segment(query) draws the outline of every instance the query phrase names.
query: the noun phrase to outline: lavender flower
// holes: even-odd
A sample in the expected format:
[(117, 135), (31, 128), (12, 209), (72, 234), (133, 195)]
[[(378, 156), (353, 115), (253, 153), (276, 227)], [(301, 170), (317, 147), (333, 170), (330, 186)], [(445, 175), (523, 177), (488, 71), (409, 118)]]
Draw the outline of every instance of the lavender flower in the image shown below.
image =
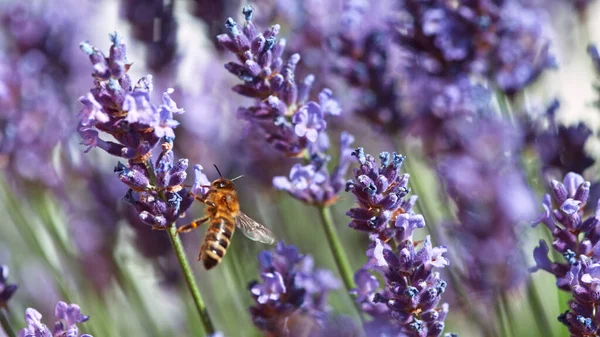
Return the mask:
[(80, 84), (76, 75), (83, 69), (82, 63), (70, 51), (75, 42), (77, 32), (83, 31), (78, 19), (87, 15), (90, 6), (69, 0), (41, 1), (35, 7), (19, 2), (3, 2), (0, 6), (0, 23), (2, 27), (0, 63), (0, 165), (8, 172), (10, 182), (35, 182), (47, 187), (58, 188), (63, 179), (52, 160), (55, 147), (64, 142), (72, 135), (70, 98), (74, 94), (71, 90)]
[(0, 308), (5, 307), (10, 299), (16, 291), (18, 287), (17, 285), (8, 283), (9, 270), (8, 266), (4, 265), (0, 265)]
[(587, 9), (590, 4), (593, 3), (593, 0), (565, 0), (568, 2), (573, 5), (580, 15), (583, 15), (584, 13)]
[[(534, 226), (542, 222), (551, 232), (554, 238), (551, 246), (565, 258), (565, 262), (551, 261), (548, 256), (549, 248), (545, 241), (541, 240), (539, 246), (533, 251), (536, 264), (531, 270), (546, 270), (557, 277), (557, 286), (562, 290), (573, 291), (571, 280), (570, 271), (580, 260), (580, 256), (587, 256), (596, 259), (600, 258), (600, 237), (597, 232), (596, 226), (600, 218), (597, 207), (596, 215), (583, 219), (583, 206), (587, 203), (591, 184), (578, 174), (571, 172), (564, 176), (563, 182), (553, 180), (551, 184), (552, 188), (552, 197), (548, 194), (544, 196), (543, 203), (544, 210), (533, 223)], [(557, 208), (553, 208), (553, 199)]]
[(416, 74), (410, 85), (406, 90), (406, 98), (414, 109), (415, 113), (410, 119), (407, 131), (420, 137), (423, 143), (424, 151), (428, 157), (434, 159), (441, 154), (451, 151), (461, 139), (460, 126), (472, 119), (487, 118), (496, 113), (492, 106), (491, 93), (488, 89), (473, 83), (465, 75), (458, 75), (454, 78), (445, 79), (434, 76)]
[(526, 129), (526, 143), (530, 143), (539, 155), (543, 171), (549, 175), (556, 174), (562, 176), (572, 171), (580, 174), (593, 165), (595, 161), (585, 149), (585, 145), (592, 134), (592, 132), (586, 124), (582, 122), (575, 125), (566, 125), (560, 124), (556, 119), (556, 112), (560, 105), (559, 100), (554, 100), (544, 112), (541, 118), (530, 120), (524, 122)]
[[(173, 129), (179, 124), (172, 117), (183, 112), (171, 98), (172, 89), (167, 90), (162, 96), (163, 104), (158, 107), (150, 102), (150, 92), (152, 88), (151, 77), (143, 77), (134, 88), (127, 72), (130, 66), (127, 62), (125, 45), (117, 33), (111, 35), (112, 44), (109, 57), (105, 57), (101, 52), (85, 42), (81, 44), (82, 50), (89, 55), (94, 67), (95, 86), (88, 95), (80, 99), (84, 106), (79, 115), (80, 120), (79, 131), (88, 150), (96, 146), (111, 154), (128, 160), (127, 164), (119, 163), (114, 170), (118, 177), (129, 189), (125, 196), (125, 200), (134, 206), (141, 220), (155, 229), (165, 229), (185, 212), (192, 205), (193, 197), (182, 185), (187, 176), (188, 159), (183, 158), (176, 161), (172, 152), (174, 135)], [(161, 151), (154, 164), (151, 162), (152, 150), (162, 141)], [(105, 141), (100, 138), (98, 131), (109, 133), (117, 142)], [(198, 169), (197, 175), (203, 175)]]
[[(433, 268), (442, 268), (450, 263), (445, 256), (447, 250), (444, 246), (433, 247), (428, 235), (420, 250), (415, 250), (418, 243), (413, 240), (414, 230), (426, 226), (422, 216), (411, 212), (417, 196), (405, 198), (409, 191), (407, 184), (409, 178), (408, 174), (400, 175), (399, 171), (405, 157), (394, 153), (383, 152), (379, 155), (382, 165), (378, 165), (373, 157), (365, 153), (363, 148), (358, 148), (352, 154), (360, 164), (359, 168), (354, 170), (354, 179), (347, 182), (346, 189), (354, 194), (359, 206), (351, 209), (346, 214), (353, 219), (349, 227), (371, 233), (370, 238), (374, 241), (367, 252), (368, 262), (355, 273), (356, 289), (352, 290), (357, 302), (365, 313), (369, 314), (373, 319), (364, 325), (368, 336), (381, 336), (398, 333), (409, 336), (441, 336), (444, 329), (444, 320), (448, 311), (448, 304), (439, 304), (447, 283), (440, 279), (439, 272), (433, 272)], [(376, 277), (371, 274), (371, 270), (381, 273), (385, 281), (384, 289), (379, 291), (380, 285)], [(393, 238), (397, 245), (397, 254), (386, 242)]]
[(527, 275), (520, 246), (520, 240), (523, 223), (534, 217), (535, 209), (533, 195), (516, 160), (520, 154), (522, 141), (521, 134), (508, 122), (492, 118), (486, 119), (481, 118), (453, 123), (454, 147), (445, 153), (439, 154), (437, 168), (442, 183), (457, 209), (457, 223), (449, 225), (449, 233), (458, 243), (455, 247), (464, 261), (464, 269), (460, 272), (464, 283), (472, 290), (489, 299), (493, 298), (499, 293), (520, 286)]
[(382, 165), (378, 165), (373, 157), (365, 153), (363, 148), (359, 147), (352, 154), (360, 164), (359, 168), (354, 170), (354, 179), (346, 182), (346, 190), (354, 194), (358, 203), (358, 207), (352, 208), (346, 213), (352, 220), (349, 226), (354, 229), (371, 233), (371, 238), (386, 241), (394, 237), (399, 238), (403, 236), (406, 229), (420, 228), (424, 226), (424, 218), (420, 215), (412, 214), (411, 210), (417, 200), (416, 196), (405, 198), (410, 191), (408, 184), (409, 174), (401, 175), (399, 171), (405, 157), (396, 153), (383, 152), (379, 155)]
[(238, 0), (232, 1), (194, 0), (191, 6), (192, 14), (204, 21), (206, 28), (206, 32), (211, 42), (213, 42), (215, 46), (219, 51), (223, 51), (222, 47), (214, 37), (220, 33), (222, 29), (222, 22), (227, 19), (227, 14), (239, 9), (241, 1)]
[(52, 336), (57, 337), (63, 336), (82, 337), (93, 337), (88, 334), (79, 335), (77, 324), (85, 322), (90, 318), (82, 314), (80, 308), (77, 304), (70, 304), (60, 301), (56, 304), (55, 311), (55, 315), (58, 319), (51, 330), (46, 325), (41, 322), (42, 315), (36, 310), (32, 308), (28, 308), (25, 312), (25, 321), (28, 326), (20, 331), (18, 337), (48, 337)]
[(407, 116), (402, 110), (400, 92), (399, 77), (393, 68), (398, 66), (389, 60), (394, 51), (393, 37), (392, 30), (388, 27), (373, 27), (373, 22), (382, 23), (386, 21), (384, 16), (377, 11), (377, 4), (364, 1), (347, 1), (344, 5), (339, 31), (328, 37), (327, 42), (332, 73), (340, 76), (352, 89), (348, 102), (344, 102), (344, 106), (350, 106), (355, 113), (388, 132), (392, 133), (406, 126)]
[(568, 283), (571, 289), (573, 295), (573, 299), (569, 301), (569, 309), (558, 317), (559, 321), (566, 325), (570, 332), (570, 336), (579, 337), (593, 336), (598, 335), (600, 327), (600, 319), (595, 309), (600, 299), (598, 295), (598, 288), (600, 285), (600, 263), (598, 263), (597, 255), (590, 258), (582, 254), (572, 265), (563, 281)]
[[(174, 90), (170, 89), (163, 94), (163, 104), (158, 107), (150, 102), (150, 93), (152, 89), (151, 75), (140, 79), (134, 88), (131, 79), (127, 73), (130, 66), (127, 62), (126, 55), (126, 47), (119, 35), (115, 32), (111, 37), (112, 45), (110, 51), (110, 55), (107, 59), (103, 53), (84, 41), (81, 45), (81, 49), (88, 54), (93, 65), (95, 82), (95, 87), (86, 95), (79, 99), (84, 106), (79, 114), (80, 123), (78, 128), (83, 140), (83, 144), (88, 146), (87, 152), (94, 147), (98, 147), (113, 155), (122, 157), (133, 162), (144, 162), (150, 155), (150, 151), (165, 137), (174, 138), (174, 129), (178, 123), (172, 119), (174, 114), (180, 114), (184, 111), (178, 108), (169, 95)], [(119, 142), (105, 141), (100, 138), (98, 131), (105, 132), (114, 137)]]
[(256, 303), (250, 310), (254, 324), (262, 331), (276, 335), (297, 336), (305, 335), (312, 331), (317, 331), (325, 323), (327, 307), (327, 293), (340, 287), (340, 283), (329, 270), (314, 270), (312, 257), (300, 254), (294, 246), (279, 242), (274, 251), (262, 251), (258, 257), (262, 282), (254, 281), (248, 286)]
[[(307, 165), (295, 164), (291, 169), (289, 177), (278, 176), (273, 178), (273, 184), (275, 188), (286, 191), (295, 198), (310, 204), (323, 206), (332, 204), (336, 202), (339, 193), (344, 186), (345, 176), (350, 164), (351, 144), (354, 140), (353, 136), (343, 131), (341, 135), (340, 145), (341, 144), (339, 161), (332, 174), (330, 175), (327, 170), (327, 164), (331, 158), (323, 153), (313, 153)], [(325, 149), (319, 149), (324, 152)]]
[[(163, 150), (158, 157), (153, 169), (156, 175), (156, 184), (150, 184), (150, 170), (143, 164), (130, 163), (129, 167), (119, 163), (115, 171), (121, 181), (130, 187), (125, 197), (125, 201), (134, 206), (141, 220), (154, 229), (162, 230), (182, 216), (188, 208), (192, 205), (194, 198), (182, 185), (187, 176), (186, 170), (188, 165), (187, 159), (174, 160), (171, 143), (164, 143)], [(206, 178), (198, 169), (196, 179)]]
[[(445, 256), (447, 249), (442, 246), (433, 248), (428, 235), (419, 250), (415, 249), (417, 245), (412, 239), (414, 227), (405, 229), (404, 240), (398, 242), (397, 253), (377, 238), (372, 249), (368, 250), (369, 262), (354, 275), (358, 288), (352, 291), (357, 295), (357, 302), (366, 313), (373, 317), (372, 321), (366, 323), (365, 328), (369, 336), (382, 336), (392, 333), (400, 333), (404, 335), (417, 337), (428, 336), (441, 336), (444, 329), (444, 321), (448, 313), (448, 303), (440, 304), (442, 295), (445, 291), (447, 284), (433, 268), (442, 268), (450, 264)], [(368, 271), (378, 271), (384, 278), (385, 284), (381, 290), (379, 281)]]
[(503, 1), (496, 3), (485, 0), (462, 3), (457, 6), (441, 1), (422, 2), (411, 0), (404, 3), (401, 9), (403, 18), (398, 23), (397, 41), (411, 52), (411, 65), (433, 75), (448, 78), (461, 74), (480, 74), (492, 80), (496, 86), (509, 95), (516, 93), (538, 78), (542, 71), (555, 65), (554, 60), (548, 52), (548, 43), (543, 34), (544, 13), (537, 9), (530, 8), (517, 1)]
[(224, 48), (236, 54), (239, 63), (231, 62), (224, 67), (245, 82), (232, 89), (242, 95), (257, 99), (253, 106), (240, 108), (238, 112), (240, 118), (247, 120), (256, 128), (275, 149), (291, 157), (302, 155), (304, 150), (319, 139), (319, 136), (326, 127), (325, 115), (339, 115), (341, 111), (338, 103), (333, 99), (330, 89), (324, 89), (319, 95), (319, 102), (308, 101), (310, 90), (314, 81), (314, 75), (309, 75), (298, 85), (295, 80), (295, 69), (300, 60), (300, 54), (293, 54), (284, 65), (282, 57), (286, 42), (284, 39), (276, 40), (281, 26), (277, 25), (272, 26), (263, 33), (259, 33), (252, 20), (254, 12), (253, 7), (247, 6), (242, 10), (246, 21), (241, 29), (233, 19), (229, 18), (225, 25), (229, 33), (220, 35), (216, 38)]
[(125, 13), (125, 16), (132, 26), (134, 35), (138, 39), (147, 44), (146, 61), (150, 69), (159, 71), (171, 63), (176, 56), (177, 42), (177, 34), (178, 24), (174, 17), (175, 1), (151, 1), (123, 0), (122, 6)]

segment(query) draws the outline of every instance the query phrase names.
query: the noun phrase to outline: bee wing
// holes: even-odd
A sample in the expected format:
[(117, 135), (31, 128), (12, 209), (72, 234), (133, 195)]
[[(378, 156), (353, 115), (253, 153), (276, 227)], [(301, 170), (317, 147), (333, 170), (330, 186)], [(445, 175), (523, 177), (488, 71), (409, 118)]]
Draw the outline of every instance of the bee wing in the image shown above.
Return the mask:
[(270, 230), (251, 218), (247, 215), (242, 212), (241, 211), (237, 217), (236, 215), (235, 222), (236, 226), (240, 229), (245, 236), (252, 240), (267, 244), (273, 244), (276, 240), (274, 234)]

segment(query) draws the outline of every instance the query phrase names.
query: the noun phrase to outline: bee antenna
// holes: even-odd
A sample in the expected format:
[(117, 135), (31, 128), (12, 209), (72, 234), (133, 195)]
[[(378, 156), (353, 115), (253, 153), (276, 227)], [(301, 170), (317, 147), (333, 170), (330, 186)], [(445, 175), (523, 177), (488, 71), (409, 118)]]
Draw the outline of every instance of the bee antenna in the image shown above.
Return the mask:
[(234, 181), (243, 177), (243, 175), (241, 175), (235, 178), (231, 179), (231, 181)]
[(222, 174), (221, 173), (216, 165), (217, 164), (213, 164), (213, 165), (217, 171), (220, 177), (223, 178)]

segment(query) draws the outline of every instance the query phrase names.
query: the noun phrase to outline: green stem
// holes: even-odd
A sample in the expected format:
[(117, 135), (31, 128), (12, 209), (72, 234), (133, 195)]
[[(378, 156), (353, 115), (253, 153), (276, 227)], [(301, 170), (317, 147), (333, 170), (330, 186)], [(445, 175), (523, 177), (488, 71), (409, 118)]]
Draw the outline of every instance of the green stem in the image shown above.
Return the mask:
[(535, 321), (537, 325), (539, 330), (543, 336), (553, 337), (554, 335), (549, 321), (540, 297), (535, 287), (533, 280), (529, 279), (527, 283), (527, 293), (528, 301), (535, 314), (536, 318)]
[(499, 105), (500, 111), (502, 113), (503, 117), (509, 121), (513, 122), (512, 109), (507, 97), (504, 93), (497, 89), (496, 94), (497, 101)]
[(211, 320), (195, 280), (194, 274), (186, 257), (182, 242), (177, 234), (177, 229), (174, 223), (169, 226), (168, 231), (170, 240), (172, 244), (186, 281), (186, 283), (191, 294), (196, 308), (198, 312), (206, 335), (213, 334), (215, 331)]
[[(351, 289), (355, 288), (352, 269), (343, 248), (336, 231), (331, 211), (327, 206), (319, 206), (319, 210), (328, 243), (338, 269), (340, 273), (348, 295)], [(362, 318), (362, 311), (357, 307), (358, 314)], [(352, 303), (355, 303), (354, 299), (350, 295)]]
[(0, 324), (5, 333), (6, 333), (7, 337), (16, 337), (16, 335), (14, 331), (11, 326), (5, 311), (4, 309), (0, 307)]
[[(205, 335), (210, 335), (215, 332), (214, 327), (207, 310), (204, 301), (201, 296), (199, 289), (196, 283), (194, 275), (186, 256), (182, 242), (177, 234), (177, 228), (174, 222), (168, 226), (168, 235), (175, 252), (176, 257), (179, 263), (196, 308), (200, 317)], [(156, 176), (150, 158), (146, 162), (146, 167), (148, 171), (152, 185), (156, 186)], [(164, 200), (166, 199), (163, 192), (159, 191), (159, 197)]]
[[(515, 323), (517, 318), (515, 316), (513, 311), (510, 306), (510, 301), (505, 292), (500, 295), (501, 297), (502, 305), (504, 316), (506, 319), (506, 324), (511, 336), (515, 336), (516, 334), (516, 328)], [(548, 335), (544, 335), (544, 336), (548, 336), (549, 337)]]
[(498, 321), (499, 327), (502, 332), (502, 335), (506, 337), (512, 337), (512, 331), (509, 329), (506, 314), (506, 312), (503, 307), (502, 302), (503, 302), (500, 298), (500, 296), (495, 296), (495, 303), (494, 308), (495, 312), (495, 316)]

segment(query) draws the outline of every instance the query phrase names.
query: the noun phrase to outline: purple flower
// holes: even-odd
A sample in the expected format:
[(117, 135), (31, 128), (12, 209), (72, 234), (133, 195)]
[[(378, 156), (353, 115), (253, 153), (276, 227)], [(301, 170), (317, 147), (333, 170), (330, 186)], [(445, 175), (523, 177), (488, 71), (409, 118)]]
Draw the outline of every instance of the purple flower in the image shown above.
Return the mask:
[(379, 156), (382, 165), (378, 165), (373, 157), (365, 153), (363, 148), (359, 147), (352, 154), (360, 164), (359, 168), (354, 170), (354, 179), (346, 182), (346, 190), (354, 194), (358, 203), (358, 207), (352, 208), (346, 213), (352, 220), (348, 226), (357, 230), (369, 232), (373, 234), (372, 238), (377, 238), (386, 241), (396, 236), (403, 237), (407, 231), (412, 235), (412, 228), (405, 228), (406, 223), (413, 225), (414, 221), (404, 221), (412, 216), (411, 211), (416, 200), (416, 196), (405, 198), (410, 191), (408, 184), (409, 174), (400, 174), (400, 169), (405, 157), (395, 153), (382, 152)]
[(598, 334), (600, 327), (600, 320), (598, 316), (595, 312), (595, 308), (600, 301), (600, 265), (597, 261), (598, 256), (596, 255), (589, 257), (582, 255), (573, 263), (565, 276), (565, 282), (568, 281), (573, 297), (569, 302), (569, 309), (558, 317), (559, 321), (566, 325), (569, 330), (571, 336), (592, 336)]
[[(441, 336), (444, 329), (444, 321), (448, 312), (448, 304), (440, 304), (441, 296), (445, 291), (447, 283), (440, 278), (439, 272), (432, 270), (448, 265), (448, 261), (445, 256), (446, 247), (432, 247), (428, 235), (421, 249), (417, 251), (411, 234), (397, 244), (397, 253), (377, 239), (372, 243), (373, 249), (368, 251), (369, 262), (354, 275), (357, 286), (352, 292), (357, 295), (356, 300), (362, 310), (370, 315), (373, 319), (365, 324), (365, 328), (369, 336), (379, 336), (385, 331), (399, 333), (414, 337), (427, 336)], [(384, 277), (385, 285), (382, 290), (378, 281), (369, 271), (376, 271)]]
[(413, 0), (403, 3), (401, 19), (397, 23), (397, 42), (411, 53), (410, 65), (432, 75), (449, 79), (454, 77), (475, 74), (486, 76), (506, 94), (512, 95), (537, 79), (544, 70), (555, 66), (554, 60), (548, 51), (548, 40), (543, 34), (543, 27), (546, 20), (544, 12), (515, 1), (507, 1), (497, 4), (489, 4), (484, 1), (462, 3), (457, 6), (439, 1), (425, 2)]
[(0, 265), (0, 307), (6, 307), (7, 303), (17, 290), (18, 286), (14, 284), (9, 284), (8, 282), (9, 270), (8, 266), (4, 265)]
[[(551, 232), (554, 238), (552, 248), (564, 257), (564, 261), (551, 261), (548, 256), (549, 248), (542, 239), (539, 246), (534, 250), (534, 258), (537, 265), (530, 270), (535, 271), (542, 269), (555, 275), (557, 279), (557, 285), (561, 290), (574, 291), (572, 282), (573, 276), (569, 274), (573, 267), (577, 265), (582, 257), (590, 257), (595, 261), (600, 259), (600, 238), (598, 234), (597, 225), (600, 221), (599, 206), (596, 210), (596, 214), (587, 218), (583, 217), (583, 207), (588, 201), (591, 183), (584, 180), (581, 175), (571, 172), (564, 177), (563, 183), (553, 179), (551, 183), (552, 189), (552, 196), (546, 195), (543, 202), (544, 212), (539, 215), (533, 224), (543, 223)], [(590, 273), (584, 279), (591, 281), (596, 274), (591, 272), (596, 269), (590, 269)], [(551, 202), (554, 201), (555, 209)]]
[[(541, 117), (537, 118), (533, 118), (524, 121), (526, 133), (526, 142), (532, 146), (539, 154), (544, 173), (549, 176), (556, 175), (563, 176), (569, 172), (574, 172), (582, 174), (587, 168), (593, 165), (595, 161), (585, 149), (585, 145), (592, 134), (592, 132), (586, 124), (582, 122), (578, 124), (568, 126), (559, 123), (556, 118), (556, 113), (560, 106), (559, 100), (554, 100), (545, 110), (540, 113)], [(534, 115), (532, 112), (528, 115)]]
[(462, 281), (472, 290), (483, 296), (493, 295), (494, 291), (503, 291), (520, 286), (527, 275), (524, 258), (520, 252), (522, 224), (535, 218), (535, 205), (532, 192), (515, 158), (519, 158), (521, 149), (521, 135), (510, 123), (494, 118), (475, 118), (468, 120), (460, 120), (449, 123), (452, 128), (450, 134), (454, 136), (451, 149), (437, 154), (437, 171), (446, 191), (456, 206), (457, 222), (449, 225), (449, 232), (456, 243), (455, 248), (465, 260), (465, 268), (460, 274), (464, 277)]
[[(188, 160), (184, 158), (176, 160), (173, 153), (174, 128), (179, 124), (172, 116), (184, 112), (170, 96), (174, 89), (169, 89), (162, 95), (162, 104), (157, 106), (150, 102), (152, 83), (151, 76), (143, 77), (134, 87), (127, 72), (131, 64), (127, 62), (126, 47), (119, 35), (115, 33), (110, 35), (112, 43), (108, 57), (85, 41), (79, 46), (89, 57), (94, 69), (95, 86), (88, 95), (80, 99), (84, 104), (84, 109), (80, 115), (79, 130), (88, 151), (93, 147), (99, 147), (110, 154), (127, 159), (127, 165), (119, 162), (114, 171), (120, 180), (130, 188), (123, 199), (133, 206), (140, 220), (154, 229), (164, 230), (182, 216), (191, 205), (195, 197), (182, 186), (187, 176)], [(101, 140), (98, 131), (106, 133), (113, 137), (117, 142)], [(152, 161), (152, 151), (160, 142), (161, 150), (156, 160)], [(196, 173), (196, 183), (206, 184), (200, 175), (201, 166)], [(202, 193), (204, 186), (194, 186), (193, 192)]]
[(326, 298), (329, 291), (339, 288), (340, 284), (331, 272), (323, 270), (314, 270), (313, 261), (310, 256), (301, 255), (295, 247), (279, 242), (274, 251), (264, 251), (259, 254), (260, 271), (262, 282), (254, 281), (248, 286), (256, 304), (250, 307), (250, 311), (254, 324), (262, 331), (276, 335), (297, 335), (297, 331), (317, 331), (326, 324), (327, 303)]
[(80, 101), (84, 106), (80, 112), (78, 117), (83, 125), (90, 125), (96, 122), (105, 123), (109, 121), (108, 117), (102, 110), (102, 106), (97, 102), (92, 94), (88, 93), (87, 95), (80, 98)]
[(210, 189), (211, 182), (208, 179), (206, 175), (202, 172), (203, 168), (201, 165), (194, 165), (194, 183), (190, 190), (192, 194), (203, 197), (207, 194)]
[(122, 5), (125, 16), (132, 27), (133, 36), (144, 43), (146, 48), (146, 62), (149, 68), (155, 71), (160, 71), (168, 67), (176, 57), (178, 24), (174, 14), (174, 2), (128, 0), (122, 1)]
[(124, 200), (135, 208), (143, 222), (154, 229), (162, 230), (182, 216), (193, 203), (194, 198), (182, 185), (187, 176), (188, 161), (184, 158), (175, 161), (170, 143), (164, 143), (163, 150), (158, 157), (153, 169), (157, 180), (154, 185), (149, 185), (149, 169), (146, 165), (132, 162), (127, 166), (120, 164), (115, 168), (115, 172), (121, 181), (128, 185), (130, 189), (125, 195)]
[(328, 205), (337, 201), (337, 197), (344, 185), (344, 178), (349, 166), (351, 149), (350, 146), (354, 139), (352, 135), (342, 131), (341, 137), (340, 160), (330, 175), (327, 169), (327, 164), (330, 158), (322, 153), (314, 153), (308, 165), (295, 164), (291, 169), (289, 177), (278, 176), (273, 178), (273, 184), (275, 188), (286, 191), (295, 198), (307, 203), (315, 205)]
[(585, 15), (584, 13), (587, 9), (590, 4), (593, 3), (593, 0), (565, 0), (574, 6), (576, 8), (580, 15)]
[[(58, 0), (47, 6), (33, 6), (19, 2), (3, 2), (0, 6), (0, 24), (2, 28), (2, 47), (0, 51), (0, 160), (11, 186), (21, 187), (26, 181), (54, 189), (60, 189), (66, 178), (54, 164), (57, 146), (66, 142), (73, 133), (72, 121), (73, 117), (70, 101), (75, 94), (72, 90), (82, 85), (77, 76), (86, 67), (71, 51), (78, 34), (84, 30), (80, 18), (88, 16), (90, 7), (70, 0)], [(62, 154), (59, 158), (62, 164), (68, 164), (71, 158)]]
[(498, 38), (496, 47), (491, 56), (490, 64), (494, 64), (494, 69), (491, 69), (492, 77), (500, 88), (509, 95), (520, 91), (538, 78), (545, 69), (556, 68), (556, 61), (549, 51), (549, 41), (543, 34), (544, 25), (547, 20), (544, 13), (538, 9), (528, 8), (520, 2), (514, 1), (506, 1), (501, 10), (498, 25)]
[(294, 124), (294, 132), (299, 137), (306, 137), (309, 141), (313, 143), (317, 141), (320, 132), (326, 128), (326, 123), (322, 112), (319, 106), (313, 102), (310, 102), (301, 108), (293, 115), (292, 120)]
[[(81, 45), (81, 49), (89, 56), (94, 68), (95, 86), (88, 95), (80, 99), (84, 105), (80, 116), (79, 132), (84, 140), (84, 144), (90, 147), (98, 147), (113, 155), (122, 157), (137, 162), (144, 161), (150, 155), (150, 151), (165, 137), (171, 139), (175, 136), (173, 130), (179, 123), (173, 120), (173, 115), (183, 113), (169, 96), (173, 89), (168, 89), (163, 95), (163, 104), (157, 107), (149, 101), (152, 88), (152, 76), (144, 77), (134, 86), (127, 72), (130, 67), (126, 57), (126, 47), (119, 35), (115, 32), (111, 37), (112, 44), (108, 59), (98, 50), (85, 41)], [(115, 138), (117, 142), (101, 140), (95, 130), (107, 133)]]
[(255, 131), (263, 134), (266, 140), (277, 150), (290, 157), (301, 156), (310, 145), (318, 140), (326, 127), (325, 115), (340, 115), (340, 105), (332, 97), (331, 91), (325, 88), (319, 96), (319, 103), (308, 100), (315, 77), (309, 74), (303, 81), (296, 83), (295, 70), (300, 60), (300, 54), (292, 54), (285, 64), (282, 58), (286, 43), (284, 39), (276, 40), (281, 26), (275, 24), (260, 34), (253, 22), (253, 7), (247, 6), (242, 10), (246, 20), (244, 26), (241, 27), (230, 17), (225, 24), (228, 33), (217, 36), (219, 43), (237, 56), (238, 62), (227, 63), (224, 68), (244, 82), (234, 87), (234, 92), (256, 99), (255, 104), (249, 107), (241, 107), (237, 113), (240, 118), (249, 121)]
[[(354, 170), (354, 179), (347, 182), (346, 189), (354, 194), (359, 206), (351, 209), (346, 213), (353, 219), (349, 227), (371, 233), (370, 238), (373, 242), (367, 252), (368, 261), (355, 275), (356, 289), (352, 290), (361, 309), (373, 318), (363, 326), (368, 335), (381, 336), (391, 333), (417, 337), (426, 336), (441, 336), (444, 329), (444, 321), (448, 311), (448, 305), (439, 303), (447, 284), (434, 269), (444, 267), (449, 264), (446, 247), (433, 247), (428, 235), (419, 249), (415, 249), (419, 243), (413, 237), (415, 229), (425, 227), (424, 216), (410, 212), (417, 197), (405, 198), (408, 192), (408, 174), (400, 175), (399, 170), (405, 158), (395, 153), (383, 152), (379, 155), (382, 165), (378, 165), (373, 157), (365, 153), (363, 148), (358, 148), (352, 154), (360, 164), (359, 168)], [(370, 272), (375, 271), (381, 274), (386, 282), (382, 290), (378, 280)], [(392, 238), (396, 244), (396, 250), (387, 244)]]
[(89, 320), (89, 316), (86, 316), (81, 313), (80, 308), (77, 304), (70, 304), (60, 301), (56, 304), (55, 311), (55, 315), (58, 319), (53, 326), (51, 331), (46, 325), (41, 322), (42, 315), (36, 310), (32, 308), (25, 309), (25, 321), (28, 326), (19, 332), (19, 337), (59, 337), (63, 336), (76, 337), (93, 337), (88, 334), (79, 335), (77, 324), (85, 322)]

